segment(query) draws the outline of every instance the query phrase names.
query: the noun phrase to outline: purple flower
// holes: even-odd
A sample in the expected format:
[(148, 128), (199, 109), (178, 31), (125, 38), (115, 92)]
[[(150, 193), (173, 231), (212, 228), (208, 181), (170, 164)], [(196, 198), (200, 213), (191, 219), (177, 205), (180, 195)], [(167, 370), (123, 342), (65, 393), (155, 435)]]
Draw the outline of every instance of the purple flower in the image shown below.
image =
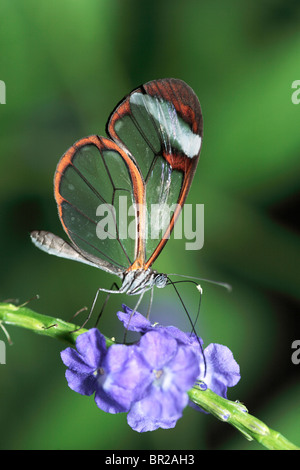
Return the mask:
[[(240, 379), (240, 370), (239, 366), (235, 360), (232, 353), (228, 347), (220, 344), (211, 343), (204, 349), (204, 353), (206, 365), (206, 371), (204, 376), (202, 369), (198, 379), (203, 381), (209, 389), (226, 399), (227, 397), (227, 388), (236, 385)], [(193, 337), (192, 339), (194, 350), (197, 354), (199, 362), (203, 359), (203, 355), (195, 338)]]
[(226, 399), (227, 397), (227, 387), (231, 387), (236, 385), (240, 379), (240, 370), (239, 366), (235, 360), (232, 353), (228, 347), (220, 344), (211, 343), (205, 348), (204, 352), (207, 365), (206, 377), (200, 377), (212, 391)]
[(107, 412), (112, 413), (125, 412), (129, 410), (132, 403), (140, 397), (146, 384), (145, 379), (149, 374), (147, 366), (143, 363), (143, 359), (137, 350), (136, 346), (127, 347), (126, 345), (112, 345), (107, 350), (104, 336), (97, 329), (93, 328), (87, 332), (79, 335), (76, 341), (76, 345), (77, 351), (69, 347), (61, 352), (61, 357), (64, 363), (68, 368), (66, 372), (66, 377), (69, 387), (73, 390), (84, 395), (92, 395), (95, 391), (95, 401), (98, 407)]
[[(198, 377), (198, 380), (203, 382), (202, 387), (204, 389), (209, 388), (215, 393), (224, 398), (227, 398), (227, 388), (236, 385), (240, 379), (240, 370), (239, 366), (235, 360), (232, 353), (228, 347), (221, 344), (211, 343), (204, 349), (204, 353), (206, 365), (206, 371), (205, 376), (202, 372)], [(203, 409), (189, 400), (189, 405), (198, 411), (206, 413)], [(203, 357), (201, 352), (199, 350), (199, 346), (194, 340), (194, 347), (197, 352), (198, 357)]]
[(152, 325), (144, 316), (123, 305), (124, 311), (117, 314), (127, 329), (141, 333), (141, 338), (136, 344), (128, 345), (114, 344), (107, 349), (104, 336), (95, 328), (78, 336), (76, 343), (76, 349), (68, 348), (61, 352), (62, 360), (67, 367), (66, 376), (70, 388), (83, 395), (95, 395), (95, 401), (98, 407), (109, 413), (128, 412), (128, 424), (138, 432), (150, 431), (159, 428), (172, 428), (182, 415), (182, 411), (189, 402), (187, 393), (197, 380), (203, 380), (210, 389), (226, 398), (227, 387), (235, 385), (240, 378), (238, 365), (235, 361), (231, 352), (227, 347), (211, 343), (205, 350), (206, 374), (204, 374), (204, 363), (202, 347), (202, 339), (171, 326)]
[(139, 343), (139, 347), (142, 354), (151, 371), (151, 381), (144, 393), (144, 397), (133, 404), (128, 414), (128, 424), (135, 430), (139, 432), (151, 431), (160, 428), (170, 428), (174, 427), (177, 421), (182, 415), (182, 411), (188, 403), (188, 397), (187, 392), (193, 385), (199, 373), (199, 368), (197, 359), (195, 354), (191, 348), (178, 341), (167, 332), (159, 329), (156, 331), (148, 331), (141, 339)]
[[(133, 313), (132, 309), (123, 305), (124, 312), (117, 312), (118, 317), (123, 323), (125, 327), (130, 330), (143, 332), (160, 329), (166, 331), (180, 342), (191, 345), (196, 354), (201, 373), (196, 379), (204, 381), (206, 386), (214, 392), (222, 397), (227, 398), (227, 388), (236, 385), (240, 379), (240, 371), (239, 366), (235, 360), (232, 353), (228, 347), (218, 344), (212, 343), (205, 348), (204, 352), (206, 367), (206, 371), (204, 376), (205, 369), (204, 364), (203, 353), (200, 347), (203, 343), (202, 339), (193, 334), (185, 333), (172, 326), (165, 327), (157, 324), (153, 325), (143, 316), (137, 312)], [(197, 405), (190, 403), (194, 408), (200, 409)]]

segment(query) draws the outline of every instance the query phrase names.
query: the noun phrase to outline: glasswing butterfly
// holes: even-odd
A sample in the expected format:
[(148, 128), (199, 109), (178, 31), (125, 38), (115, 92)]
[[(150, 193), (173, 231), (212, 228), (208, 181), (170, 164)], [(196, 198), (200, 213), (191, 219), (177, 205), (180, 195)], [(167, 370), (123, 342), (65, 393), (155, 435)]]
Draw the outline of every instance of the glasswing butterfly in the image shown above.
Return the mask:
[[(54, 179), (54, 193), (62, 226), (70, 240), (71, 244), (51, 233), (43, 231), (32, 231), (31, 237), (34, 244), (47, 253), (88, 264), (120, 277), (123, 283), (117, 292), (101, 288), (97, 291), (125, 293), (132, 295), (144, 293), (156, 286), (162, 289), (168, 282), (167, 275), (156, 272), (152, 266), (167, 242), (188, 194), (198, 162), (203, 134), (203, 120), (199, 101), (193, 90), (184, 82), (178, 79), (162, 79), (149, 82), (134, 90), (119, 103), (109, 118), (106, 129), (109, 138), (93, 135), (80, 139), (62, 156), (57, 166)], [(147, 236), (149, 226), (156, 224), (156, 219), (149, 216), (151, 206), (161, 207), (166, 204), (170, 206), (175, 203), (175, 207), (170, 217), (160, 222), (163, 236), (159, 239)], [(135, 237), (120, 237), (128, 220), (124, 216), (122, 202), (126, 196), (133, 203)], [(106, 209), (114, 230), (105, 229), (96, 219)]]

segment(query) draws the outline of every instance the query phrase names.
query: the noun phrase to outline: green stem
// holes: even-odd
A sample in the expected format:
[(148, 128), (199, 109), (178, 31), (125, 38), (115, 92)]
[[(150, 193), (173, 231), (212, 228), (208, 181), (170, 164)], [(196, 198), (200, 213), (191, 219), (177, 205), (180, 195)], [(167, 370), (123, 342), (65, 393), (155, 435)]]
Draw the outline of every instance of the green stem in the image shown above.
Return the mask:
[[(32, 331), (38, 334), (58, 339), (66, 343), (71, 346), (74, 346), (77, 337), (84, 332), (88, 331), (87, 329), (81, 328), (77, 325), (65, 321), (60, 319), (37, 313), (25, 306), (16, 306), (12, 304), (0, 303), (0, 326), (2, 324), (18, 326)], [(110, 346), (114, 341), (106, 338), (107, 346)]]
[[(255, 440), (259, 442), (268, 449), (277, 450), (300, 450), (300, 448), (291, 443), (279, 433), (271, 429), (261, 421), (249, 414), (245, 406), (238, 402), (233, 402), (223, 398), (208, 389), (204, 390), (200, 383), (189, 391), (189, 398), (196, 404), (222, 421), (229, 423), (239, 430), (248, 440)], [(40, 334), (58, 339), (74, 347), (76, 339), (78, 335), (88, 330), (82, 328), (78, 330), (78, 326), (59, 319), (37, 313), (23, 305), (19, 307), (12, 304), (0, 303), (0, 324), (19, 326)], [(107, 347), (115, 342), (107, 338)]]
[(268, 449), (275, 450), (300, 450), (300, 448), (290, 442), (278, 432), (271, 429), (264, 423), (255, 417), (249, 414), (247, 409), (242, 403), (230, 401), (219, 396), (209, 389), (203, 390), (196, 386), (188, 392), (190, 399), (204, 410), (210, 413), (222, 421), (229, 423), (239, 430), (248, 440), (255, 440), (257, 441)]

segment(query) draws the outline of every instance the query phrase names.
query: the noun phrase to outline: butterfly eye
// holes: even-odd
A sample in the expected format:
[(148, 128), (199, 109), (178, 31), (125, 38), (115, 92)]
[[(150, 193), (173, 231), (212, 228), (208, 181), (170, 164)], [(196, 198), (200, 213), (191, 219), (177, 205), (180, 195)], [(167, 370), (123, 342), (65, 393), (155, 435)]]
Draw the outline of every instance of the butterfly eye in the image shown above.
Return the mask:
[(167, 275), (165, 274), (160, 273), (155, 276), (155, 283), (156, 287), (161, 288), (165, 287), (167, 283)]

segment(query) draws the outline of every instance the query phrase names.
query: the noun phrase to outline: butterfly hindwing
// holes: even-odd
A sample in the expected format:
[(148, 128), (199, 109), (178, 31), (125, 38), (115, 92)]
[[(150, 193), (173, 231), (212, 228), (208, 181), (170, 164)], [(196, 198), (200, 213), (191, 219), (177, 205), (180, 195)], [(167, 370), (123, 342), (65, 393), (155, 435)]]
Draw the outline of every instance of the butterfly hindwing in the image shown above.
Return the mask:
[(118, 224), (126, 219), (119, 214), (122, 209), (119, 204), (120, 196), (134, 202), (134, 191), (132, 179), (136, 178), (135, 185), (143, 185), (138, 170), (135, 166), (130, 172), (126, 162), (127, 156), (115, 143), (108, 139), (95, 136), (90, 136), (79, 141), (70, 148), (61, 159), (57, 167), (54, 180), (55, 196), (61, 221), (67, 234), (77, 248), (84, 253), (86, 257), (93, 256), (102, 259), (123, 271), (131, 265), (135, 257), (135, 240), (122, 235), (126, 229)]

